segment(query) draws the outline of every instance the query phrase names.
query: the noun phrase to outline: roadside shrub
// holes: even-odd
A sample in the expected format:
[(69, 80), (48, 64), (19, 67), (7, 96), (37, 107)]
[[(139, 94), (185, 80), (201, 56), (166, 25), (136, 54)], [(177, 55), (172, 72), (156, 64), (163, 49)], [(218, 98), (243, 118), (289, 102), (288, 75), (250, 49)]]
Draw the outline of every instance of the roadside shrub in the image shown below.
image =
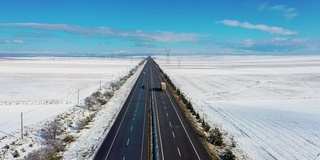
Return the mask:
[(104, 105), (108, 102), (104, 99), (100, 98), (97, 100), (100, 104), (100, 105)]
[(53, 139), (55, 140), (51, 140), (48, 142), (48, 146), (51, 146), (53, 151), (56, 153), (59, 152), (64, 151), (64, 148), (65, 146), (62, 140), (60, 139)]
[(13, 154), (13, 157), (17, 158), (18, 157), (21, 155), (19, 153), (16, 149)]
[(93, 93), (92, 96), (95, 100), (96, 99), (102, 96), (102, 94), (98, 91), (97, 91)]
[(8, 144), (4, 146), (4, 149), (10, 149), (10, 146)]
[(118, 90), (120, 87), (120, 83), (118, 82), (113, 82), (110, 84), (110, 88), (111, 87), (113, 91)]
[(186, 101), (186, 105), (189, 107), (187, 107), (191, 113), (195, 112), (193, 107), (190, 101), (188, 101), (187, 103)]
[(75, 138), (71, 135), (66, 135), (68, 136), (64, 137), (63, 141), (67, 143), (70, 143), (75, 141)]
[(232, 146), (231, 144), (232, 147), (236, 147), (236, 142), (234, 138), (234, 136), (231, 137)]
[(46, 128), (42, 128), (41, 131), (41, 135), (45, 140), (56, 139), (57, 136), (64, 132), (64, 129), (62, 123), (59, 119), (55, 119), (54, 121), (46, 126)]
[(180, 89), (177, 89), (176, 92), (177, 95), (179, 96), (181, 92)]
[(216, 129), (211, 130), (210, 134), (208, 138), (208, 142), (212, 144), (217, 146), (221, 146), (223, 145), (223, 141), (222, 134), (218, 128), (214, 128)]
[(114, 94), (110, 91), (106, 91), (104, 94), (104, 97), (106, 97), (106, 99), (110, 99), (113, 95)]
[(200, 118), (200, 116), (198, 112), (196, 114), (196, 119), (199, 120)]
[(85, 107), (86, 105), (88, 109), (90, 109), (94, 107), (95, 103), (95, 102), (92, 96), (88, 96), (90, 97), (87, 97), (84, 99), (85, 103), (84, 101)]
[(80, 120), (77, 122), (77, 126), (78, 130), (81, 130), (82, 129), (90, 123), (93, 119), (95, 115), (96, 114), (90, 114), (90, 115), (85, 118), (86, 119)]
[(50, 146), (46, 146), (48, 147), (44, 147), (38, 150), (28, 154), (25, 159), (28, 160), (45, 160), (43, 159), (48, 160), (46, 159), (51, 160), (58, 160), (61, 158), (57, 156), (56, 157), (56, 153), (54, 147)]
[(186, 104), (187, 104), (187, 100), (184, 95), (185, 94), (180, 94), (180, 98), (183, 103)]
[(235, 160), (236, 158), (232, 151), (230, 149), (226, 149), (226, 150), (225, 154), (220, 157), (222, 160)]
[(211, 127), (210, 126), (207, 122), (203, 121), (202, 124), (202, 126), (205, 132), (208, 132), (209, 131)]

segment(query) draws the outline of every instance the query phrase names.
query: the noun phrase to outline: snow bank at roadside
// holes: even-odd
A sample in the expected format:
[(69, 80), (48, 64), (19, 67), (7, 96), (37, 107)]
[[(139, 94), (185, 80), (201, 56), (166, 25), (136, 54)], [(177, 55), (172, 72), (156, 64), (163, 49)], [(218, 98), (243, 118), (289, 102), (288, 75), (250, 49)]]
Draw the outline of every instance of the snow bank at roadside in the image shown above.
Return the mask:
[(94, 153), (98, 146), (105, 137), (110, 129), (122, 107), (125, 101), (141, 72), (144, 66), (143, 64), (133, 76), (129, 78), (126, 82), (120, 89), (115, 92), (114, 96), (110, 99), (106, 105), (103, 105), (101, 110), (97, 114), (92, 125), (89, 126), (89, 129), (86, 129), (77, 134), (78, 137), (76, 141), (72, 143), (67, 147), (67, 151), (63, 155), (63, 159), (69, 160), (72, 159), (91, 159)]

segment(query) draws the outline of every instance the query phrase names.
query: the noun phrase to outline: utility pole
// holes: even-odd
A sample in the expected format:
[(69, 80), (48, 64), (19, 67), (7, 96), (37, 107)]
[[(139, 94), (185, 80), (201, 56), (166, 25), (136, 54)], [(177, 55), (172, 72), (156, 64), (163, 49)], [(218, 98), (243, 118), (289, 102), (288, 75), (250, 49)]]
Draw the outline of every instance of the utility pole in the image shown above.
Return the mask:
[(169, 60), (170, 56), (169, 58), (170, 54), (170, 49), (166, 49), (165, 52), (166, 50), (166, 57), (167, 55), (166, 59), (166, 63), (169, 64), (170, 64), (170, 58)]
[(179, 65), (179, 69), (180, 67), (181, 59), (183, 58), (179, 57), (178, 56)]
[(80, 106), (80, 101), (79, 92), (79, 88), (78, 90), (78, 106)]
[(23, 139), (23, 112), (21, 112), (21, 139)]

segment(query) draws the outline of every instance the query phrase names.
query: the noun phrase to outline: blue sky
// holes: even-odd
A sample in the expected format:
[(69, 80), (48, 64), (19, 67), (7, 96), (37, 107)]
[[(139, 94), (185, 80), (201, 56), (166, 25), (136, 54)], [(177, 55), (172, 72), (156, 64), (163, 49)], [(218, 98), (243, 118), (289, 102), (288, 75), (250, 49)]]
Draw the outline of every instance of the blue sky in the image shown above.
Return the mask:
[(98, 55), (123, 54), (142, 55), (165, 54), (165, 49), (170, 48), (172, 54), (192, 55), (196, 54), (207, 55), (301, 55), (320, 54), (320, 29), (319, 12), (320, 1), (316, 0), (303, 1), (279, 0), (262, 1), (258, 0), (244, 0), (240, 1), (230, 0), (205, 0), (199, 1), (191, 0), (187, 1), (167, 0), (138, 0), (134, 1), (122, 0), (80, 0), (76, 1), (56, 0), (0, 0), (0, 53), (13, 54), (47, 54), (76, 55), (89, 54)]

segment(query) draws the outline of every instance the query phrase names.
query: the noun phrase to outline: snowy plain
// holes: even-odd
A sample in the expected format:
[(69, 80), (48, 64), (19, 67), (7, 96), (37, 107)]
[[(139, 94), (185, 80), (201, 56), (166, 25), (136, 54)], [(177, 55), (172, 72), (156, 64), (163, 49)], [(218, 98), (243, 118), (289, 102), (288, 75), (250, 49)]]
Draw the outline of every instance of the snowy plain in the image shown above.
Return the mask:
[[(79, 91), (79, 99), (80, 106), (83, 105), (83, 99), (89, 96), (100, 88), (108, 88), (110, 83), (116, 81), (123, 76), (128, 75), (130, 70), (135, 67), (142, 61), (143, 57), (134, 57), (132, 58), (35, 58), (4, 58), (0, 59), (0, 143), (2, 149), (10, 143), (10, 150), (19, 149), (20, 155), (25, 156), (31, 151), (35, 150), (41, 146), (41, 142), (37, 142), (37, 133), (40, 128), (58, 115), (66, 116), (75, 120), (88, 114), (86, 110), (77, 107), (78, 101), (78, 89)], [(115, 96), (107, 103), (108, 107), (99, 113), (100, 121), (95, 125), (100, 124), (96, 128), (100, 129), (100, 135), (93, 134), (98, 140), (105, 134), (105, 130), (112, 125), (113, 120), (120, 109), (127, 95), (131, 89), (139, 73), (137, 71), (120, 90), (115, 92)], [(23, 112), (24, 126), (24, 133), (28, 134), (22, 141), (20, 138), (20, 118), (21, 112)], [(11, 154), (5, 150), (1, 151), (0, 159), (13, 159)], [(99, 141), (92, 141), (90, 145), (77, 142), (77, 147), (82, 147), (87, 145), (87, 148), (99, 144)], [(70, 152), (74, 151), (72, 147), (67, 147), (69, 155), (64, 157), (75, 158)], [(79, 131), (75, 137), (78, 138), (83, 134), (89, 136)], [(107, 118), (110, 124), (106, 123)], [(33, 143), (33, 147), (28, 146)]]
[(79, 99), (82, 100), (88, 96), (100, 87), (100, 83), (105, 84), (126, 74), (129, 70), (140, 62), (142, 58), (136, 59), (101, 59), (93, 58), (89, 59), (65, 58), (31, 58), (27, 59), (21, 58), (19, 59), (0, 59), (0, 106), (1, 110), (0, 115), (0, 137), (20, 128), (20, 116), (22, 111), (24, 114), (24, 122), (26, 126), (36, 123), (63, 112), (74, 105), (78, 103), (78, 89), (79, 91)]
[(237, 155), (239, 159), (252, 159), (257, 160), (274, 159), (307, 160), (320, 158), (320, 56), (218, 56), (216, 57), (171, 57), (168, 59), (165, 57), (156, 57), (156, 61), (164, 71), (169, 75), (172, 80), (187, 96), (192, 102), (198, 112), (202, 116), (209, 122), (211, 126), (221, 128), (225, 133), (227, 138), (234, 138), (237, 143)]

